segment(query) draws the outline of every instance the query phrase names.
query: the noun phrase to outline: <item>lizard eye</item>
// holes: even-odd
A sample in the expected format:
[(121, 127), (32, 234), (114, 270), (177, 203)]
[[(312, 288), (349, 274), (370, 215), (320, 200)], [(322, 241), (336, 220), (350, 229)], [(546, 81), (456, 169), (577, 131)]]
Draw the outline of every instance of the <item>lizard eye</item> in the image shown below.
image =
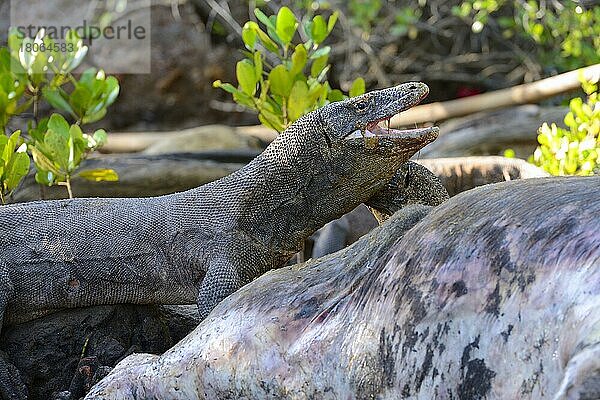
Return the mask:
[(369, 101), (367, 100), (362, 100), (353, 104), (354, 108), (358, 111), (364, 111), (368, 108), (369, 104)]

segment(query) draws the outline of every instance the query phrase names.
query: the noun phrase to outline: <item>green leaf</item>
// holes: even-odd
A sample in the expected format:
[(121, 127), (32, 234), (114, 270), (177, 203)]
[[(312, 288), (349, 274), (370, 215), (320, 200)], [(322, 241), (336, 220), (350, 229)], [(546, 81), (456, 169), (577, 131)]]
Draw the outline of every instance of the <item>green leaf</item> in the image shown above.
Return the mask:
[[(5, 166), (9, 163), (13, 153), (13, 148), (8, 148), (9, 138), (2, 134), (0, 137), (0, 178), (2, 178), (5, 168)], [(2, 187), (0, 187), (0, 190), (2, 190)]]
[(259, 119), (262, 124), (275, 130), (278, 132), (282, 132), (285, 128), (282, 120), (281, 115), (277, 115), (265, 109), (261, 110), (259, 115)]
[(296, 31), (298, 24), (295, 16), (289, 8), (284, 6), (279, 9), (276, 20), (276, 27), (275, 31), (277, 35), (281, 40), (284, 45), (289, 45)]
[(256, 109), (256, 105), (254, 104), (253, 97), (241, 91), (237, 91), (237, 92), (233, 94), (233, 98), (237, 103), (245, 106), (251, 109)]
[(45, 145), (48, 150), (48, 154), (47, 154), (56, 165), (63, 171), (68, 171), (70, 154), (69, 137), (65, 137), (61, 134), (51, 129), (49, 129), (46, 134), (44, 142)]
[(79, 66), (83, 60), (88, 51), (88, 47), (83, 45), (83, 41), (77, 34), (76, 30), (70, 29), (67, 34), (65, 41), (67, 44), (72, 46), (73, 50), (72, 52), (67, 52), (66, 54), (65, 61), (59, 67), (61, 73), (65, 74), (70, 72)]
[(506, 158), (515, 158), (516, 156), (516, 154), (514, 150), (510, 148), (508, 149), (507, 149), (503, 152), (503, 156)]
[(288, 101), (288, 116), (291, 121), (295, 121), (301, 116), (306, 113), (307, 108), (312, 104), (311, 100), (309, 97), (309, 91), (308, 87), (306, 83), (302, 81), (296, 81), (292, 87)]
[(298, 44), (295, 48), (294, 52), (291, 57), (292, 61), (292, 65), (290, 73), (293, 76), (303, 71), (303, 70), (306, 65), (308, 59), (308, 55), (306, 50), (302, 44)]
[(4, 73), (0, 75), (0, 87), (6, 95), (8, 101), (8, 94), (13, 93), (13, 97), (15, 95), (14, 90), (15, 79), (9, 74), (8, 73)]
[(94, 147), (98, 148), (103, 146), (107, 141), (108, 136), (105, 130), (103, 129), (99, 129), (94, 132), (92, 136), (95, 142), (95, 146)]
[(50, 54), (43, 52), (37, 52), (28, 70), (29, 79), (34, 87), (39, 87), (47, 81), (47, 74), (49, 70), (48, 56), (50, 56)]
[(27, 37), (22, 40), (21, 48), (18, 53), (20, 63), (23, 68), (28, 74), (31, 73), (31, 66), (35, 60), (37, 53), (30, 51), (25, 50), (27, 47), (32, 48), (34, 44), (34, 40)]
[(271, 52), (276, 53), (278, 52), (278, 48), (276, 43), (254, 22), (249, 22), (249, 23), (251, 27), (256, 33), (258, 37), (267, 50)]
[(349, 96), (351, 97), (355, 97), (361, 95), (365, 93), (365, 82), (363, 78), (359, 77), (354, 80), (352, 84), (349, 92)]
[(254, 11), (255, 15), (259, 21), (269, 28), (276, 30), (275, 24), (273, 24), (271, 20), (259, 9), (255, 7)]
[(319, 49), (313, 53), (310, 57), (312, 59), (317, 59), (321, 57), (325, 56), (329, 54), (331, 50), (331, 48), (330, 46), (326, 46), (324, 47)]
[(22, 179), (28, 174), (30, 166), (30, 159), (26, 152), (18, 150), (14, 155), (11, 160), (11, 161), (7, 166), (4, 174), (7, 178), (4, 183), (5, 188), (8, 192), (12, 192), (19, 184)]
[(311, 37), (317, 45), (323, 42), (328, 35), (327, 25), (324, 19), (321, 15), (318, 15), (313, 18), (313, 22), (311, 25)]
[[(32, 154), (36, 167), (38, 171), (46, 171), (51, 172), (55, 175), (58, 175), (60, 173), (58, 169), (49, 158), (49, 157), (44, 154), (37, 146), (30, 146), (29, 148)], [(39, 179), (36, 175), (36, 181)]]
[(5, 166), (9, 163), (19, 142), (21, 132), (22, 131), (18, 130), (13, 133), (8, 138), (4, 146), (2, 158), (5, 162)]
[(579, 116), (583, 114), (582, 105), (583, 107), (583, 100), (579, 97), (577, 97), (570, 100), (569, 106), (571, 110), (575, 115)]
[(334, 28), (339, 16), (339, 11), (335, 11), (329, 18), (328, 20), (327, 29), (328, 33), (331, 33)]
[(37, 170), (35, 174), (35, 181), (41, 185), (50, 186), (52, 186), (57, 178), (58, 178), (54, 173), (50, 171), (46, 171), (37, 166)]
[(10, 71), (11, 69), (11, 56), (9, 50), (5, 47), (1, 47), (0, 50), (0, 72), (2, 73), (6, 73)]
[(75, 170), (81, 161), (82, 154), (88, 150), (87, 144), (83, 138), (83, 134), (80, 127), (75, 124), (70, 127), (69, 138), (67, 142), (68, 158), (67, 168), (67, 172), (71, 172)]
[(12, 53), (14, 53), (18, 52), (24, 39), (24, 37), (19, 30), (15, 27), (10, 27), (9, 31), (8, 42), (8, 47)]
[(78, 176), (87, 180), (96, 182), (103, 181), (108, 181), (115, 182), (119, 180), (119, 176), (118, 176), (117, 172), (112, 169), (92, 169), (90, 170), (86, 170), (82, 171), (77, 174)]
[(28, 132), (31, 138), (31, 142), (43, 142), (45, 134), (47, 130), (47, 126), (49, 119), (47, 118), (42, 118), (34, 128), (32, 123), (28, 123)]
[(326, 82), (321, 85), (322, 87), (320, 91), (320, 96), (317, 100), (317, 106), (320, 107), (324, 106), (328, 101), (328, 97), (329, 93), (331, 90), (331, 88), (328, 82)]
[(577, 125), (577, 124), (574, 117), (572, 112), (568, 112), (564, 118), (564, 122), (566, 126), (571, 127), (576, 127)]
[(308, 51), (313, 48), (314, 43), (313, 43), (312, 39), (310, 39), (304, 43), (304, 46), (307, 51)]
[(103, 95), (104, 107), (107, 107), (113, 104), (120, 92), (120, 86), (118, 81), (114, 76), (109, 76), (106, 80), (106, 84)]
[(90, 88), (92, 87), (97, 73), (97, 70), (94, 68), (89, 68), (84, 71), (81, 75), (78, 83), (87, 87)]
[[(0, 161), (5, 161), (6, 161), (6, 158), (4, 154), (4, 151), (9, 139), (8, 138), (8, 137), (2, 134), (1, 136), (0, 134)], [(5, 165), (1, 162), (0, 162), (0, 166), (1, 166)]]
[[(279, 37), (276, 31), (270, 28), (267, 28), (267, 33), (270, 38), (276, 43), (284, 47), (286, 46), (283, 42)], [(271, 16), (270, 19), (272, 19), (275, 23), (275, 16)]]
[(336, 89), (329, 91), (328, 100), (331, 102), (335, 102), (344, 100), (345, 97), (341, 91), (337, 89)]
[(256, 85), (257, 81), (254, 66), (251, 61), (245, 59), (238, 62), (236, 66), (236, 74), (238, 82), (243, 92), (249, 95), (254, 95), (256, 89)]
[(311, 67), (311, 74), (310, 72), (311, 77), (317, 78), (325, 68), (327, 66), (328, 62), (328, 55), (324, 55), (324, 56), (318, 58), (313, 61)]
[(293, 83), (293, 81), (288, 72), (286, 68), (282, 65), (278, 65), (273, 68), (269, 74), (269, 79), (271, 92), (276, 95), (282, 96), (286, 98), (289, 96)]
[(261, 80), (263, 71), (263, 65), (261, 52), (255, 52), (253, 56), (255, 75), (255, 79), (258, 83)]
[(223, 83), (219, 80), (213, 82), (213, 87), (220, 88), (232, 94), (239, 92), (239, 89), (228, 83)]
[(65, 139), (69, 136), (69, 132), (70, 126), (69, 124), (61, 114), (53, 113), (50, 118), (48, 122), (48, 129), (53, 131), (57, 134), (61, 135)]
[(58, 88), (53, 89), (47, 86), (42, 89), (42, 95), (48, 102), (51, 106), (61, 111), (67, 112), (74, 117), (76, 117), (75, 111), (73, 109), (64, 97), (62, 89)]
[(257, 33), (256, 32), (252, 27), (251, 20), (244, 25), (244, 26), (242, 30), (242, 39), (247, 49), (253, 51), (254, 49), (257, 37)]
[(284, 130), (276, 128), (275, 124), (270, 122), (261, 112), (258, 116), (258, 118), (261, 124), (268, 128), (270, 128), (280, 133)]
[(87, 124), (95, 122), (101, 120), (105, 116), (107, 112), (107, 108), (103, 108), (101, 109), (97, 113), (85, 115), (82, 119), (82, 124)]
[(92, 93), (90, 89), (83, 85), (76, 85), (74, 90), (70, 96), (70, 101), (69, 101), (78, 117), (83, 117), (89, 110), (90, 104), (92, 97)]

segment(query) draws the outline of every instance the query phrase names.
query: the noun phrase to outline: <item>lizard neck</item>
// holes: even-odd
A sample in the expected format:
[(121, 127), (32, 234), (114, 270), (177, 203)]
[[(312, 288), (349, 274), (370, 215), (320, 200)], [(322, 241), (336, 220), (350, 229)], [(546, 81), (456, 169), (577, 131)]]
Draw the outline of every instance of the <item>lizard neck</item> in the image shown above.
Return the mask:
[(246, 236), (260, 247), (268, 250), (278, 264), (290, 257), (300, 248), (305, 239), (329, 221), (340, 217), (368, 199), (390, 179), (395, 168), (369, 168), (368, 173), (362, 172), (360, 149), (342, 149), (327, 142), (319, 116), (309, 114), (296, 122), (269, 145), (267, 149), (246, 166), (234, 173), (217, 181), (187, 192), (181, 198), (182, 204), (199, 203), (205, 217), (200, 221), (194, 221), (194, 216), (185, 215), (186, 223), (209, 225), (216, 232), (240, 233)]
[(368, 198), (368, 191), (362, 192), (342, 183), (342, 177), (325, 139), (324, 133), (318, 132), (318, 124), (307, 123), (291, 126), (303, 132), (286, 132), (280, 136), (260, 155), (236, 174), (234, 191), (240, 208), (237, 214), (236, 227), (276, 253), (276, 257), (284, 259), (298, 251), (305, 239), (326, 223), (341, 216), (355, 207)]

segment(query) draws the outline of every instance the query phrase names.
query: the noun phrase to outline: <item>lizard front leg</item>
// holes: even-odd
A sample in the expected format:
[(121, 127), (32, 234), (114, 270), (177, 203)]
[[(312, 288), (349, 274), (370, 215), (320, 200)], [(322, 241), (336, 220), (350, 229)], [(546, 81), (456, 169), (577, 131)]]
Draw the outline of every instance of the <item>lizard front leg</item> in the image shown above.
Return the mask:
[(236, 266), (237, 258), (223, 255), (217, 255), (209, 260), (206, 274), (201, 284), (197, 299), (198, 310), (201, 319), (204, 320), (217, 304), (236, 291), (246, 283), (239, 271), (240, 266)]
[[(19, 373), (16, 367), (9, 362), (8, 357), (4, 352), (0, 351), (0, 399), (9, 399), (26, 400), (28, 395), (27, 389), (22, 381)], [(9, 300), (14, 292), (14, 288), (10, 279), (6, 265), (0, 262), (0, 334), (2, 327), (3, 319)]]

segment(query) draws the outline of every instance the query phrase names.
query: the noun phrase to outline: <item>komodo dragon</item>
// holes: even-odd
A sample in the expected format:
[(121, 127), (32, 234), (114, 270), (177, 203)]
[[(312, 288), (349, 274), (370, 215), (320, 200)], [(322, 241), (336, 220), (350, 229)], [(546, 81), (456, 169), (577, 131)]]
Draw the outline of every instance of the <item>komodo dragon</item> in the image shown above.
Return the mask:
[[(424, 83), (406, 83), (325, 106), (300, 118), (285, 131), (262, 153), (242, 169), (215, 182), (182, 193), (152, 198), (122, 199), (80, 199), (29, 203), (0, 207), (0, 218), (0, 320), (5, 324), (24, 322), (59, 309), (105, 304), (129, 303), (140, 304), (188, 304), (196, 301), (202, 319), (223, 299), (264, 272), (281, 266), (297, 252), (302, 242), (318, 228), (349, 211), (384, 187), (402, 163), (438, 136), (438, 127), (400, 131), (380, 128), (377, 124), (419, 103), (429, 92)], [(11, 396), (7, 365), (0, 358), (0, 394)]]

